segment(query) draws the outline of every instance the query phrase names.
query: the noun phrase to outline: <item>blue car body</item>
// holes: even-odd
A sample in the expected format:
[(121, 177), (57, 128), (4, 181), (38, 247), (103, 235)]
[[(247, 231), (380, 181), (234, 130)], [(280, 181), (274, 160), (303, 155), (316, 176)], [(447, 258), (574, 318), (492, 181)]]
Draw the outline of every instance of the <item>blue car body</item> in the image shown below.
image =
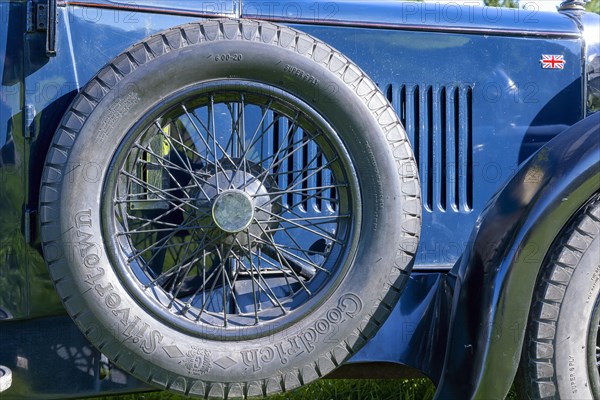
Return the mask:
[[(419, 168), (423, 203), (422, 234), (409, 284), (386, 322), (372, 339), (348, 363), (390, 363), (407, 366), (430, 378), (438, 387), (438, 398), (501, 398), (507, 394), (516, 372), (535, 283), (542, 262), (552, 242), (571, 216), (600, 188), (600, 142), (597, 117), (588, 110), (587, 58), (598, 53), (597, 16), (578, 12), (544, 13), (533, 8), (514, 9), (387, 1), (288, 2), (139, 0), (134, 4), (116, 0), (58, 1), (55, 39), (39, 17), (39, 2), (10, 1), (0, 3), (1, 106), (0, 111), (0, 363), (13, 369), (13, 387), (1, 397), (64, 397), (149, 390), (148, 386), (119, 371), (102, 380), (99, 371), (104, 358), (82, 336), (66, 314), (49, 278), (40, 243), (39, 188), (45, 158), (54, 132), (72, 99), (97, 71), (124, 50), (153, 33), (202, 18), (235, 18), (271, 21), (296, 28), (326, 42), (354, 61), (377, 83), (395, 109), (409, 136)], [(543, 55), (563, 55), (563, 68), (543, 68)]]

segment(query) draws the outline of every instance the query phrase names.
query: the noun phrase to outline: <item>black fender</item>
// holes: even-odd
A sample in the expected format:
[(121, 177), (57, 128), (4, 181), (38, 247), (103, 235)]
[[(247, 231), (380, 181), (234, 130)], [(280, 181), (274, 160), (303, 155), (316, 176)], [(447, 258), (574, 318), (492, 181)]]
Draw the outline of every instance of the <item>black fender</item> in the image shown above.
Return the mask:
[(474, 227), (468, 247), (460, 260), (449, 274), (449, 278), (457, 278), (452, 303), (448, 341), (443, 371), (436, 395), (436, 399), (503, 399), (507, 395), (518, 368), (529, 311), (536, 281), (546, 255), (554, 240), (568, 221), (587, 200), (600, 189), (600, 112), (579, 122), (557, 135), (524, 163), (510, 180), (490, 201)]

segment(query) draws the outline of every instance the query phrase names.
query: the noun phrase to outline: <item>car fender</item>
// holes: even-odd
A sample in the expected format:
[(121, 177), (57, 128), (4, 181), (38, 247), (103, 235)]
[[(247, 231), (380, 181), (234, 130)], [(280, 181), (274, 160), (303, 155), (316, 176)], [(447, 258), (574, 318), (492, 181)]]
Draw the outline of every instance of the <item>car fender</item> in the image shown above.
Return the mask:
[(600, 187), (600, 113), (596, 113), (566, 129), (546, 144), (523, 164), (508, 182), (490, 201), (474, 227), (468, 247), (459, 261), (450, 273), (456, 280), (444, 366), (436, 398), (471, 398), (476, 399), (505, 398), (510, 388), (518, 367), (529, 311), (536, 282), (549, 248), (564, 226), (576, 212)]

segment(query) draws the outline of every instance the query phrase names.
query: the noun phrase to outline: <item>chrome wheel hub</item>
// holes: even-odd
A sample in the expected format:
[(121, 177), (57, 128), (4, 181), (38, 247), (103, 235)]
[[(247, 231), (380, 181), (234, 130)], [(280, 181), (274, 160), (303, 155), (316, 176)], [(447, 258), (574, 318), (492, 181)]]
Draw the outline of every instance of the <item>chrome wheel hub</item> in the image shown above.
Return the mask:
[(195, 213), (207, 213), (202, 219), (202, 223), (207, 226), (207, 237), (214, 238), (217, 242), (235, 246), (255, 246), (256, 239), (264, 237), (265, 229), (277, 227), (277, 223), (274, 217), (281, 209), (279, 199), (271, 197), (269, 190), (273, 191), (277, 189), (272, 182), (268, 184), (261, 181), (265, 175), (263, 171), (254, 168), (252, 173), (239, 170), (243, 168), (232, 168), (212, 175), (195, 195), (197, 199), (196, 204), (198, 208)]
[(237, 233), (247, 228), (250, 224), (254, 216), (254, 203), (248, 194), (240, 190), (234, 189), (224, 191), (216, 197), (212, 207), (212, 216), (215, 223), (221, 230), (230, 233)]

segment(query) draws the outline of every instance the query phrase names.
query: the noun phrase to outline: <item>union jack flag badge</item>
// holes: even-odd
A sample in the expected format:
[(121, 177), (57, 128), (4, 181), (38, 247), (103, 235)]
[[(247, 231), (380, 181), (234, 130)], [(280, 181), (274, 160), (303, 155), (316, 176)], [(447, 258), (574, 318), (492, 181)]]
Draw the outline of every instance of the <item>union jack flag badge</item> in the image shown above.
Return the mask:
[(564, 56), (562, 55), (542, 55), (542, 59), (540, 61), (543, 69), (564, 69), (565, 63)]

